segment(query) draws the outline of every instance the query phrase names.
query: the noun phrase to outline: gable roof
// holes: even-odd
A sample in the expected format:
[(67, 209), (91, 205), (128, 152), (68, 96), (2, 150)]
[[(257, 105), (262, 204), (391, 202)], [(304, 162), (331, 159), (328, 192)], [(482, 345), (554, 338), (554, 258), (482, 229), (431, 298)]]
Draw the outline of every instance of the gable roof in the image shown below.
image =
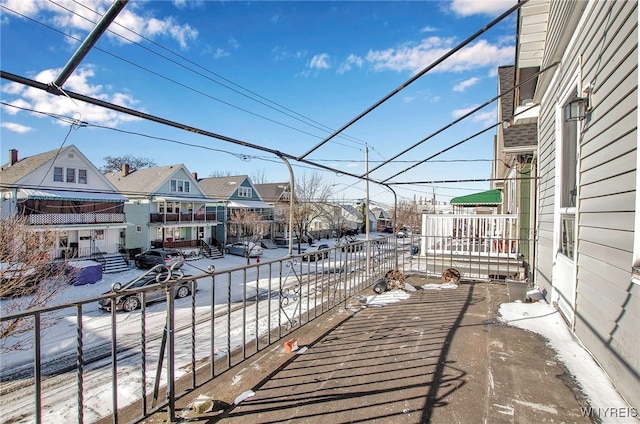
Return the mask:
[[(20, 189), (17, 198), (43, 199), (47, 200), (100, 201), (124, 202), (126, 198), (120, 194), (118, 190), (74, 144), (65, 147), (26, 157), (12, 164), (8, 162), (0, 168), (0, 180), (6, 189), (13, 185)], [(74, 167), (79, 165), (88, 172), (91, 184), (71, 185), (64, 183), (52, 182), (50, 178), (55, 165), (61, 166), (72, 157)]]
[[(238, 175), (236, 176), (214, 177), (205, 178), (198, 180), (198, 183), (205, 194), (209, 197), (213, 197), (225, 199), (230, 199), (243, 182), (249, 180), (250, 185), (255, 189), (255, 187), (251, 183), (247, 175)], [(259, 197), (260, 195), (257, 190), (254, 190)], [(259, 200), (263, 200), (260, 197)]]
[(31, 156), (22, 159), (12, 165), (8, 162), (1, 167), (0, 171), (0, 181), (4, 184), (15, 184), (21, 179), (67, 150), (72, 149), (78, 150), (75, 146), (71, 145), (61, 150), (57, 149)]
[(123, 172), (114, 172), (106, 174), (107, 179), (113, 183), (124, 195), (148, 194), (154, 194), (158, 192), (160, 187), (172, 176), (182, 168), (187, 175), (191, 175), (183, 164), (176, 164), (160, 167), (144, 168), (138, 169), (125, 175)]
[(265, 201), (269, 203), (284, 202), (288, 203), (288, 199), (283, 199), (283, 193), (289, 190), (289, 183), (266, 183), (264, 184), (253, 184), (256, 190), (262, 198)]

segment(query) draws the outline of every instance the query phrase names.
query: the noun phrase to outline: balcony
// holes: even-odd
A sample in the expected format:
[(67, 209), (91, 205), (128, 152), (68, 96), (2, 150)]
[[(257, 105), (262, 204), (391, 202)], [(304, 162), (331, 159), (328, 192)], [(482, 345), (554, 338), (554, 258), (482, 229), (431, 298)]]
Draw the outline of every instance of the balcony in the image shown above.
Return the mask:
[(149, 222), (152, 223), (173, 224), (178, 223), (196, 223), (213, 222), (217, 222), (217, 214), (213, 213), (201, 214), (179, 213), (151, 213), (150, 215)]
[(29, 224), (32, 225), (61, 225), (84, 224), (97, 224), (120, 223), (125, 223), (125, 213), (71, 213), (67, 214), (57, 213), (53, 214), (35, 214), (27, 215)]

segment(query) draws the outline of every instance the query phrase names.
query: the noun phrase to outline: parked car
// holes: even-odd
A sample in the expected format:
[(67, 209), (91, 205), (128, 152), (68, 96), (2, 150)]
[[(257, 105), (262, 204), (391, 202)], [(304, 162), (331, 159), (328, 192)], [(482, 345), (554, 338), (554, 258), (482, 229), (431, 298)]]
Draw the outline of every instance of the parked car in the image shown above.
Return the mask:
[(354, 238), (348, 238), (335, 246), (340, 247), (343, 252), (349, 251), (350, 252), (358, 251), (363, 250), (364, 246), (364, 243), (360, 242), (358, 242), (358, 240)]
[(135, 255), (135, 263), (137, 268), (144, 269), (149, 269), (159, 264), (164, 265), (167, 267), (173, 267), (173, 269), (180, 269), (184, 263), (185, 259), (181, 252), (177, 250), (167, 249), (151, 249), (142, 253)]
[(317, 246), (311, 246), (304, 251), (305, 255), (301, 256), (303, 261), (312, 261), (321, 260), (329, 257), (330, 251), (327, 249), (331, 249), (328, 244), (321, 244)]
[(400, 230), (399, 230), (396, 237), (401, 238), (409, 237), (413, 234), (408, 229), (404, 228)]
[(54, 274), (55, 268), (51, 263), (44, 263), (34, 266), (30, 266), (23, 263), (17, 263), (9, 264), (4, 262), (0, 264), (0, 298), (13, 298), (22, 296), (32, 294), (36, 291), (40, 282), (48, 279)]
[[(145, 275), (140, 278), (135, 279), (124, 285), (115, 282), (110, 291), (103, 294), (108, 294), (114, 292), (128, 291), (128, 293), (115, 297), (115, 309), (130, 312), (140, 308), (142, 304), (142, 291), (135, 292), (136, 289), (142, 289), (146, 286), (158, 285), (153, 289), (144, 290), (146, 304), (159, 301), (166, 300), (166, 293), (164, 285), (156, 283), (166, 280), (167, 275), (166, 273), (153, 274)], [(179, 299), (191, 295), (192, 286), (197, 289), (197, 282), (194, 283), (190, 280), (175, 285), (174, 290), (175, 297)], [(99, 300), (99, 309), (106, 311), (111, 311), (112, 302), (111, 297)], [(183, 276), (188, 278), (188, 275)]]
[(263, 248), (259, 245), (255, 243), (249, 242), (238, 242), (234, 243), (225, 245), (225, 253), (230, 254), (247, 257), (255, 257), (263, 255)]

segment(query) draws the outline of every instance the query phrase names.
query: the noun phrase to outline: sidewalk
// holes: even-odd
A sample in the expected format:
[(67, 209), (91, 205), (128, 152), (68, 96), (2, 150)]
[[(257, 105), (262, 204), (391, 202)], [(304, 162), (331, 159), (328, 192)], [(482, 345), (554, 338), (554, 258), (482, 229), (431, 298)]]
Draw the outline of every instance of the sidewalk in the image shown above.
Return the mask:
[[(499, 423), (567, 422), (590, 423), (590, 419), (582, 416), (580, 406), (581, 393), (542, 337), (530, 332), (501, 324), (495, 319), (499, 304), (508, 301), (506, 286), (498, 283), (462, 283), (455, 289), (404, 291), (396, 292), (405, 299), (375, 307), (353, 299), (346, 308), (327, 314), (294, 333), (301, 353), (285, 353), (281, 343), (268, 348), (194, 392), (177, 401), (179, 419), (197, 423), (260, 423), (283, 422), (328, 423), (361, 422), (384, 423)], [(200, 393), (215, 400), (211, 411), (198, 414), (188, 407)], [(417, 276), (409, 276), (407, 282), (417, 287), (432, 282)], [(151, 423), (166, 422), (167, 412), (161, 412), (145, 421)], [(253, 394), (235, 405), (233, 400)]]

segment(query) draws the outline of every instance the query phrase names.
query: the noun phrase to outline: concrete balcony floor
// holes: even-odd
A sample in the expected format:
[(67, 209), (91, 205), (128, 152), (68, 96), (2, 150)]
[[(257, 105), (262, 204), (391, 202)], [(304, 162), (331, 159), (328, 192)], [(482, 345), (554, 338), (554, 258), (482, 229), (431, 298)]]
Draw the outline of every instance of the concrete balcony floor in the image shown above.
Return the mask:
[[(281, 343), (270, 346), (206, 384), (177, 400), (178, 420), (185, 419), (192, 423), (329, 422), (422, 423), (592, 422), (580, 412), (582, 394), (554, 352), (540, 335), (500, 323), (496, 314), (501, 303), (509, 301), (506, 284), (464, 281), (454, 290), (418, 290), (396, 303), (373, 307), (355, 297), (350, 300), (347, 307), (328, 313), (297, 330), (291, 336), (305, 353), (286, 353)], [(190, 406), (199, 395), (205, 395), (214, 401), (210, 411), (197, 413)], [(434, 281), (421, 276), (408, 276), (407, 282), (417, 287)], [(144, 421), (151, 423), (167, 422), (167, 411), (162, 410)], [(247, 393), (256, 393), (235, 406), (233, 400)]]

